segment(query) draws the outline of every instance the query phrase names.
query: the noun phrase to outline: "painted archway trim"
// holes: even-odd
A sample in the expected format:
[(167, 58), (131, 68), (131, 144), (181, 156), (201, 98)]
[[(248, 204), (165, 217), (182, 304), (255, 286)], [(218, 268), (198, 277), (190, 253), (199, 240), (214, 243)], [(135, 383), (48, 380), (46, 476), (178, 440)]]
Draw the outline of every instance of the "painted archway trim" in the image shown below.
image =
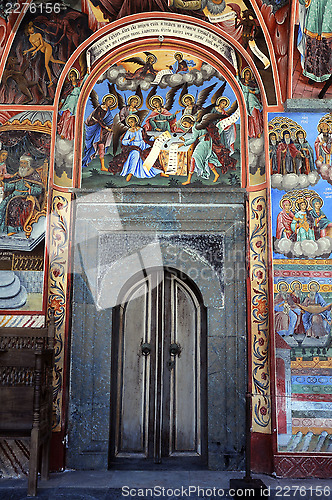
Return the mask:
[[(91, 36), (77, 48), (67, 62), (60, 76), (57, 87), (54, 100), (54, 108), (58, 109), (61, 89), (64, 82), (70, 69), (82, 52), (90, 48), (93, 43), (107, 35), (129, 25), (131, 25), (143, 20), (171, 20), (192, 25), (199, 26), (216, 35), (233, 47), (237, 51), (241, 54), (252, 71), (258, 84), (264, 106), (268, 106), (265, 90), (261, 77), (253, 60), (242, 45), (221, 29), (206, 22), (192, 17), (176, 14), (152, 13), (143, 13), (139, 15), (130, 16), (110, 24), (106, 25)], [(148, 39), (145, 35), (144, 40)]]
[[(242, 136), (244, 146), (245, 164), (248, 164), (248, 150), (246, 144), (248, 135), (247, 130), (247, 122), (243, 96), (239, 86), (235, 78), (234, 72), (226, 62), (222, 65), (220, 55), (211, 49), (208, 50), (202, 46), (192, 44), (185, 40), (177, 39), (177, 43), (185, 43), (188, 50), (201, 54), (205, 58), (215, 67), (220, 70), (232, 87), (238, 100), (241, 111), (241, 117), (243, 121), (244, 132)], [(157, 37), (151, 37), (148, 39), (143, 39), (138, 41), (131, 41), (123, 50), (123, 46), (113, 50), (93, 66), (91, 74), (83, 87), (78, 106), (78, 116), (81, 116), (84, 111), (84, 106), (90, 92), (98, 78), (104, 71), (111, 58), (115, 61), (123, 56), (124, 50), (132, 51), (140, 51), (146, 43), (151, 50), (152, 42), (156, 47), (160, 47), (160, 43)], [(264, 191), (259, 195), (253, 195), (252, 199), (253, 209), (259, 216), (259, 226), (253, 224), (252, 228), (263, 240), (265, 237), (266, 223), (264, 222), (266, 211), (262, 209), (264, 203)], [(266, 285), (261, 283), (260, 272), (267, 271), (266, 244), (263, 249), (257, 245), (253, 258), (258, 258), (262, 257), (259, 262), (260, 268), (253, 266), (250, 274), (256, 279), (251, 282), (261, 287), (262, 291), (262, 295), (266, 293)], [(61, 85), (64, 81), (70, 68), (82, 51), (87, 49), (93, 41), (102, 38), (99, 31), (77, 50), (69, 60), (63, 72), (59, 81), (54, 109), (56, 109), (60, 96)], [(251, 59), (245, 52), (242, 46), (235, 47), (241, 54), (251, 68), (261, 90), (264, 109), (264, 113), (265, 123), (267, 123), (267, 102), (262, 81), (256, 67)], [(101, 29), (104, 35), (114, 31), (114, 25), (116, 24), (119, 30), (124, 26), (128, 24), (128, 18)], [(269, 384), (267, 384), (264, 395), (257, 398), (257, 406), (264, 411), (269, 412), (269, 408), (262, 405), (261, 401), (262, 397), (269, 400)], [(76, 125), (76, 132), (77, 142), (81, 138), (78, 128), (83, 126), (82, 120), (78, 119)], [(151, 19), (156, 19), (160, 18), (160, 14), (149, 14), (145, 17)], [(211, 26), (206, 23), (200, 23), (210, 31), (216, 32), (216, 27), (212, 30)], [(172, 42), (174, 48), (174, 39), (165, 38), (164, 42), (166, 46)], [(248, 296), (250, 306), (254, 295), (250, 288)], [(265, 186), (257, 186), (247, 188), (251, 191), (257, 191), (258, 188), (262, 189)], [(269, 423), (266, 424), (264, 433), (268, 434), (270, 430)], [(174, 16), (174, 17), (183, 23), (184, 21), (184, 16)], [(222, 40), (226, 38), (220, 29), (218, 33)], [(190, 24), (193, 24), (193, 18), (186, 18)], [(261, 426), (256, 427), (257, 432), (261, 432)], [(232, 40), (228, 41), (230, 45), (235, 46)], [(54, 125), (53, 132), (55, 139), (56, 129)], [(267, 364), (267, 357), (264, 355), (264, 363)], [(68, 310), (66, 316), (66, 325), (68, 320)], [(256, 229), (263, 232), (258, 234)], [(266, 336), (269, 331), (265, 328)], [(248, 184), (245, 177), (244, 184)], [(76, 158), (80, 158), (78, 152)], [(264, 345), (267, 346), (267, 338)], [(248, 331), (252, 332), (251, 326)], [(264, 311), (264, 322), (266, 320)], [(265, 420), (268, 421), (269, 414)], [(132, 16), (137, 20), (137, 16)], [(258, 275), (254, 275), (257, 271)], [(64, 189), (64, 192), (69, 191)]]

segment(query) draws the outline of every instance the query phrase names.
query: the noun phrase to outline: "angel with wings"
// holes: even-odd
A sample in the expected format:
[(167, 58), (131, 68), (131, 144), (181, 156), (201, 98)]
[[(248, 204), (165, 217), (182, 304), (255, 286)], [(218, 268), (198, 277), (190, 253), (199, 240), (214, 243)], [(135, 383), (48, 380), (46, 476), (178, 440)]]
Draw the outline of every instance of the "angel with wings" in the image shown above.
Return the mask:
[(226, 82), (218, 88), (211, 98), (211, 105), (200, 112), (198, 119), (199, 122), (204, 122), (204, 125), (210, 123), (218, 124), (218, 127), (220, 131), (220, 140), (233, 154), (234, 150), (234, 145), (236, 137), (236, 129), (235, 122), (224, 127), (219, 126), (223, 120), (233, 115), (233, 114), (238, 108), (238, 104), (236, 100), (230, 107), (230, 102), (229, 98), (223, 95), (226, 86)]
[(220, 176), (218, 169), (224, 174), (229, 170), (235, 170), (237, 161), (230, 156), (231, 151), (223, 144), (217, 127), (214, 120), (213, 114), (209, 113), (204, 116), (204, 119), (199, 122), (189, 115), (182, 117), (182, 124), (190, 135), (186, 137), (187, 133), (179, 139), (183, 141), (183, 146), (195, 145), (191, 158), (187, 180), (182, 185), (189, 185), (194, 172), (200, 177), (205, 179), (209, 179), (211, 170), (214, 175), (213, 182), (217, 182)]
[(176, 86), (169, 90), (166, 95), (166, 104), (162, 96), (156, 95), (156, 87), (153, 87), (149, 94), (148, 94), (146, 102), (147, 106), (152, 112), (144, 125), (145, 131), (152, 131), (163, 132), (168, 131), (173, 133), (176, 129), (176, 115), (181, 111), (177, 110), (173, 115), (170, 111), (174, 103), (175, 95), (182, 86)]
[(114, 85), (108, 87), (111, 94), (112, 93), (117, 94), (119, 113), (115, 115), (113, 122), (113, 154), (116, 155), (119, 147), (120, 142), (120, 138), (126, 133), (128, 128), (127, 122), (128, 116), (134, 115), (139, 118), (139, 123), (143, 122), (148, 112), (147, 110), (141, 110), (143, 103), (143, 97), (142, 92), (140, 87), (137, 88), (136, 94), (131, 95), (128, 99), (126, 104), (121, 94), (117, 93), (115, 89)]
[[(188, 93), (188, 84), (184, 84), (181, 92), (179, 98), (179, 102), (180, 106), (184, 108), (182, 112), (182, 117), (188, 115), (192, 116), (196, 119), (200, 111), (205, 103), (207, 98), (214, 88), (216, 84), (214, 84), (200, 91), (197, 96), (196, 101), (192, 94)], [(183, 124), (181, 120), (177, 122), (177, 126), (180, 132), (184, 131), (183, 130)]]
[(134, 73), (128, 72), (126, 73), (125, 78), (131, 80), (140, 79), (144, 79), (147, 75), (151, 75), (155, 77), (158, 71), (154, 69), (154, 65), (157, 61), (157, 57), (153, 54), (149, 52), (143, 51), (146, 56), (145, 62), (141, 57), (134, 56), (127, 59), (122, 62), (124, 62), (137, 64), (141, 66), (141, 67), (137, 69)]
[(266, 55), (259, 50), (256, 43), (255, 38), (260, 25), (252, 9), (246, 9), (241, 12), (241, 8), (238, 4), (232, 3), (227, 4), (235, 13), (235, 30), (242, 29), (241, 42), (244, 47), (247, 51), (249, 47), (251, 51), (264, 65), (264, 69), (268, 69), (271, 63)]
[(97, 93), (93, 90), (90, 95), (90, 99), (94, 108), (94, 109), (85, 122), (86, 135), (84, 155), (82, 165), (85, 168), (90, 162), (94, 158), (98, 155), (100, 159), (101, 167), (101, 171), (109, 171), (105, 166), (105, 155), (111, 143), (113, 132), (113, 116), (112, 112), (118, 105), (118, 99), (116, 94), (105, 94), (100, 105)]
[(160, 163), (158, 157), (154, 162), (152, 166), (147, 167), (145, 163), (153, 145), (153, 141), (148, 136), (145, 130), (141, 126), (139, 118), (135, 113), (127, 116), (125, 125), (122, 125), (125, 132), (122, 136), (121, 142), (122, 146), (122, 151), (113, 158), (109, 165), (109, 172), (113, 174), (119, 174), (125, 178), (128, 183), (133, 176), (139, 178), (151, 178), (159, 175), (164, 177), (168, 177)]
[[(143, 104), (143, 98), (142, 91), (139, 85), (136, 91), (136, 94), (129, 96), (126, 103), (121, 106), (120, 100), (119, 102), (119, 107), (120, 111), (119, 116), (122, 123), (126, 123), (126, 118), (131, 114), (135, 114), (140, 113), (140, 109)], [(141, 123), (144, 119), (140, 116)]]

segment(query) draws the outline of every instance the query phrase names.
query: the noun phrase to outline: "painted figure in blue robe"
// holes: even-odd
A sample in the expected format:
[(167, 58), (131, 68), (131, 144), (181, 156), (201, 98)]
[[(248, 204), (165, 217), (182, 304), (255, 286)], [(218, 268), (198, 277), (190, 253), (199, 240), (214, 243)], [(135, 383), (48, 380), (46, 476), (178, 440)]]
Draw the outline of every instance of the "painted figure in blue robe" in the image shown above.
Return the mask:
[(86, 127), (85, 145), (84, 154), (82, 165), (84, 167), (88, 166), (92, 159), (99, 155), (102, 171), (109, 171), (105, 166), (105, 155), (112, 139), (112, 133), (113, 117), (112, 110), (117, 107), (117, 97), (113, 94), (108, 94), (103, 97), (102, 105), (96, 105), (96, 97), (93, 102), (95, 107), (94, 111), (90, 114), (85, 123)]
[(127, 122), (130, 128), (126, 132), (122, 142), (123, 146), (134, 146), (139, 149), (132, 150), (129, 154), (127, 159), (120, 174), (122, 176), (126, 176), (126, 180), (129, 181), (132, 176), (139, 178), (151, 178), (162, 173), (153, 167), (148, 170), (143, 165), (143, 161), (140, 155), (140, 150), (143, 151), (149, 148), (148, 144), (143, 141), (142, 129), (138, 124), (138, 118), (134, 115), (128, 117)]
[(313, 208), (309, 212), (314, 222), (314, 230), (316, 239), (327, 236), (328, 228), (332, 228), (332, 224), (331, 222), (322, 211), (321, 208), (323, 205), (323, 200), (319, 197), (314, 197), (311, 202)]
[(298, 198), (295, 203), (297, 210), (294, 215), (291, 225), (291, 229), (295, 235), (297, 241), (311, 240), (315, 240), (314, 230), (311, 226), (312, 222), (310, 214), (307, 209), (309, 204), (305, 198)]
[(307, 337), (312, 337), (319, 338), (329, 334), (331, 322), (332, 320), (330, 310), (331, 304), (327, 304), (319, 292), (320, 286), (317, 282), (313, 281), (308, 284), (309, 293), (302, 304), (305, 311), (302, 318)]
[(133, 114), (127, 117), (126, 122), (128, 128), (123, 137), (122, 142), (122, 152), (113, 158), (109, 165), (109, 172), (113, 174), (121, 173), (119, 175), (126, 177), (126, 181), (129, 182), (133, 176), (139, 178), (152, 178), (158, 175), (162, 177), (169, 177), (163, 170), (158, 158), (154, 161), (153, 165), (146, 165), (145, 161), (147, 158), (153, 146), (153, 142), (150, 140), (145, 131), (140, 125), (140, 121), (138, 116)]
[(34, 211), (40, 211), (45, 193), (44, 185), (39, 174), (32, 166), (32, 157), (23, 154), (20, 158), (20, 163), (18, 171), (8, 179), (4, 179), (4, 187), (5, 197), (0, 204), (0, 232), (10, 235), (23, 232)]
[(177, 52), (174, 54), (175, 62), (175, 63), (169, 67), (175, 75), (176, 73), (183, 74), (187, 73), (191, 70), (188, 68), (196, 66), (196, 63), (192, 60), (188, 60), (183, 58), (183, 54), (181, 52)]
[(259, 138), (262, 134), (264, 129), (263, 124), (263, 117), (262, 112), (263, 108), (262, 104), (260, 100), (260, 92), (257, 84), (252, 73), (251, 68), (247, 67), (242, 70), (241, 79), (237, 72), (237, 80), (242, 90), (247, 112), (248, 116), (248, 134), (250, 138), (255, 137)]

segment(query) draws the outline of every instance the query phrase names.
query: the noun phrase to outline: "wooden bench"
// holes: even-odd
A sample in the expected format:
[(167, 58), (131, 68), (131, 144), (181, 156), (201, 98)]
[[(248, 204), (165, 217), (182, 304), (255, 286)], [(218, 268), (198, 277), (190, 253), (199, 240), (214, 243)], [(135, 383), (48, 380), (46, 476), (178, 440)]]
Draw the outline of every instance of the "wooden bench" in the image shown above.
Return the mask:
[(39, 467), (42, 479), (48, 479), (49, 469), (49, 453), (52, 425), (52, 385), (54, 361), (54, 314), (52, 314), (47, 326), (43, 328), (15, 327), (0, 327), (0, 438), (16, 439), (30, 436), (30, 448), (28, 486), (28, 496), (35, 496), (37, 489), (37, 480)]

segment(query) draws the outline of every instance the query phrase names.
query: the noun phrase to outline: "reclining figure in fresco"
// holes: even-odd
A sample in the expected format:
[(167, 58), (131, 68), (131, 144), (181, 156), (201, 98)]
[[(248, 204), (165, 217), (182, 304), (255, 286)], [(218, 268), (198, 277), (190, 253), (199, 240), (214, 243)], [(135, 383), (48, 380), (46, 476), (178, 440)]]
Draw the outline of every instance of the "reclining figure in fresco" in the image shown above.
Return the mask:
[(0, 204), (0, 231), (9, 235), (15, 234), (19, 232), (26, 231), (27, 226), (33, 215), (35, 210), (40, 211), (43, 203), (45, 192), (45, 188), (41, 177), (39, 173), (32, 165), (32, 158), (26, 154), (20, 157), (20, 163), (18, 171), (9, 179), (4, 179), (4, 188), (5, 196), (3, 200)]

